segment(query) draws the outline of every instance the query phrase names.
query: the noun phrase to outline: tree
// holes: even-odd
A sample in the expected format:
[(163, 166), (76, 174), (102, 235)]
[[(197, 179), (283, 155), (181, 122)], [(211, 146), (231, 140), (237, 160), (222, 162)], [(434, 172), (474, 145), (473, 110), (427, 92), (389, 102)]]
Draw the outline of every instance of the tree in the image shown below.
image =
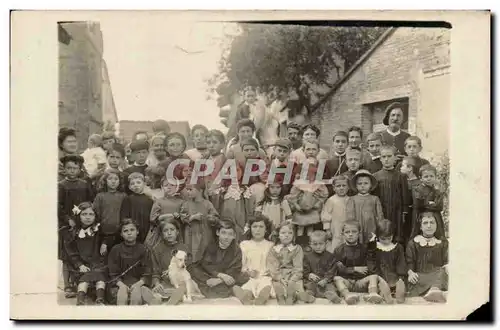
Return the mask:
[(219, 96), (218, 102), (220, 107), (228, 103), (231, 93), (240, 92), (248, 87), (255, 88), (258, 92), (268, 95), (276, 95), (282, 92), (295, 94), (301, 107), (306, 107), (309, 115), (322, 104), (320, 88), (331, 88), (334, 84), (373, 44), (383, 33), (385, 29), (374, 27), (314, 27), (295, 25), (239, 24), (240, 33), (234, 36), (220, 59), (218, 72), (209, 82), (212, 88)]

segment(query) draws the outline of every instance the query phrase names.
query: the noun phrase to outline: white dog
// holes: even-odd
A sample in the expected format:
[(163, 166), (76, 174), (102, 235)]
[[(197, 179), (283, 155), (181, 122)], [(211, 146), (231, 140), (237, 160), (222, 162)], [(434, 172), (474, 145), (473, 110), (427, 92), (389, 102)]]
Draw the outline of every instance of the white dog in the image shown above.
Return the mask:
[(192, 302), (193, 295), (197, 294), (198, 289), (196, 283), (192, 280), (190, 275), (186, 268), (186, 264), (185, 263), (187, 255), (186, 251), (178, 250), (180, 251), (174, 250), (168, 270), (168, 275), (170, 282), (175, 288), (179, 288), (183, 283), (186, 287), (186, 294), (183, 299), (184, 302)]

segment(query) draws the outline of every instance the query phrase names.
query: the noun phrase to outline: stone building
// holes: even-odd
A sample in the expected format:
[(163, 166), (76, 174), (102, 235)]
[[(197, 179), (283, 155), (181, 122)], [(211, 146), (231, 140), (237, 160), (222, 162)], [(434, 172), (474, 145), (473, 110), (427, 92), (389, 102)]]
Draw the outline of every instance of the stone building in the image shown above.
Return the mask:
[(390, 103), (396, 101), (404, 103), (409, 119), (403, 129), (422, 138), (425, 154), (429, 157), (442, 154), (448, 150), (449, 138), (450, 104), (450, 30), (443, 28), (390, 28), (377, 41), (345, 74), (334, 86), (325, 99), (325, 103), (312, 115), (312, 121), (321, 128), (320, 144), (325, 148), (330, 149), (334, 132), (338, 130), (345, 130), (354, 125), (361, 127), (365, 135), (371, 132), (386, 129), (382, 123), (385, 107)]
[(59, 126), (74, 127), (77, 131), (79, 146), (81, 150), (86, 149), (88, 136), (94, 133), (101, 133), (104, 127), (112, 127), (118, 120), (106, 64), (103, 58), (103, 39), (99, 23), (89, 22), (58, 22), (59, 48)]

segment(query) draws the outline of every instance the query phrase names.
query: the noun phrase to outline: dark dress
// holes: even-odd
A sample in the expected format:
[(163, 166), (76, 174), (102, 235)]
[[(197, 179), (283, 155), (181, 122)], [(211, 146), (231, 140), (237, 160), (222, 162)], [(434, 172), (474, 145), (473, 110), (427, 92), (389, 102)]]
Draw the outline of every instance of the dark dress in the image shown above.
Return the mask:
[(198, 285), (201, 292), (207, 298), (226, 298), (232, 296), (232, 287), (227, 285), (223, 282), (213, 287), (209, 287), (206, 282), (209, 278), (216, 278), (218, 273), (224, 273), (231, 276), (235, 279), (235, 284), (240, 286), (248, 282), (249, 277), (241, 272), (242, 266), (242, 253), (240, 248), (236, 243), (234, 239), (227, 249), (220, 249), (218, 242), (215, 242), (207, 247), (204, 252), (201, 260), (196, 263), (192, 264), (189, 270), (193, 279)]
[(386, 281), (391, 288), (394, 288), (399, 279), (403, 279), (404, 280), (407, 274), (407, 268), (404, 249), (402, 245), (396, 242), (394, 248), (389, 251), (387, 251), (377, 247), (377, 242), (369, 242), (369, 253), (373, 253), (373, 257), (369, 258), (368, 268), (370, 272), (378, 275)]
[(370, 274), (365, 275), (358, 273), (354, 271), (354, 267), (365, 266), (370, 262), (369, 258), (374, 256), (368, 253), (367, 245), (359, 243), (355, 245), (350, 245), (343, 243), (335, 249), (334, 253), (334, 257), (338, 271), (339, 276), (341, 276), (346, 279), (350, 279), (359, 280), (365, 277)]
[(355, 185), (351, 183), (351, 181), (355, 174), (356, 174), (357, 170), (351, 171), (353, 170), (349, 170), (347, 171), (342, 173), (341, 175), (343, 175), (347, 177), (348, 179), (348, 189), (347, 196), (351, 196), (350, 197), (357, 195), (356, 185), (355, 187)]
[(412, 221), (412, 232), (410, 237), (416, 236), (420, 230), (420, 223), (419, 219), (421, 214), (424, 212), (432, 212), (436, 220), (437, 228), (435, 233), (436, 237), (445, 237), (445, 228), (443, 219), (441, 213), (443, 209), (443, 195), (435, 188), (420, 182), (419, 184), (414, 186), (413, 192)]
[(381, 170), (382, 170), (383, 166), (381, 162), (380, 157), (378, 157), (374, 159), (372, 157), (372, 160), (369, 165), (366, 169), (371, 173), (373, 174)]
[(386, 129), (386, 131), (381, 132), (382, 139), (382, 143), (385, 144), (395, 146), (399, 155), (406, 155), (404, 148), (406, 139), (411, 136), (410, 134), (406, 132), (401, 130), (399, 134), (395, 136), (389, 134)]
[(392, 222), (394, 229), (394, 241), (402, 243), (406, 241), (403, 234), (403, 212), (408, 213), (411, 200), (408, 188), (408, 183), (406, 177), (394, 169), (390, 170), (383, 169), (375, 174), (374, 175), (378, 182), (377, 188), (373, 191), (373, 194), (379, 197), (385, 218)]
[(139, 234), (137, 240), (138, 243), (143, 243), (146, 236), (149, 230), (150, 224), (150, 217), (153, 204), (153, 200), (147, 196), (143, 194), (137, 194), (133, 193), (125, 197), (122, 203), (120, 214), (120, 219), (130, 218), (136, 221), (139, 225)]
[(128, 196), (123, 192), (102, 192), (96, 195), (93, 205), (93, 207), (97, 217), (100, 221), (102, 234), (107, 238), (107, 241), (111, 242), (111, 246), (107, 246), (109, 252), (115, 243), (116, 244), (119, 239), (120, 219), (120, 213), (123, 200)]

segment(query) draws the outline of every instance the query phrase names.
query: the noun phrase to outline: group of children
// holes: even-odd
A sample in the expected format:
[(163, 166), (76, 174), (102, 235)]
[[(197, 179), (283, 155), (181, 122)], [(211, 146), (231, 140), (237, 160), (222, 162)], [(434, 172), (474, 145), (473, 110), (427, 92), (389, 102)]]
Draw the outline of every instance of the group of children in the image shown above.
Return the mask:
[[(357, 304), (361, 291), (367, 303), (404, 303), (405, 297), (420, 296), (431, 302), (446, 302), (448, 249), (442, 217), (443, 197), (438, 188), (436, 169), (419, 155), (423, 145), (418, 137), (409, 135), (401, 146), (377, 133), (371, 133), (362, 144), (362, 129), (355, 127), (334, 133), (331, 153), (321, 149), (318, 142), (320, 131), (314, 124), (301, 127), (291, 122), (288, 126), (289, 138), (280, 139), (270, 146), (263, 146), (254, 138), (255, 126), (250, 119), (241, 119), (237, 125), (237, 136), (227, 143), (223, 132), (195, 124), (191, 132), (194, 148), (186, 151), (186, 138), (181, 134), (156, 129), (153, 138), (139, 131), (130, 144), (123, 146), (108, 132), (89, 138), (89, 149), (81, 156), (76, 153), (75, 130), (62, 128), (59, 135), (59, 147), (63, 154), (60, 160), (58, 192), (59, 257), (62, 262), (66, 298), (77, 297), (77, 305), (84, 305), (92, 292), (98, 304), (180, 304), (185, 298), (187, 285), (173, 286), (169, 279), (169, 267), (173, 256), (181, 250), (187, 254), (185, 264), (198, 291), (207, 298), (236, 296), (243, 304), (263, 305), (271, 298), (276, 298), (279, 304), (312, 303), (318, 296), (335, 303)], [(228, 159), (235, 159), (238, 174), (235, 180), (216, 180)], [(265, 161), (266, 170), (244, 182), (247, 160)], [(195, 180), (189, 180), (203, 168), (194, 165), (198, 159), (212, 160), (213, 171)], [(189, 160), (182, 165), (178, 160)]]

